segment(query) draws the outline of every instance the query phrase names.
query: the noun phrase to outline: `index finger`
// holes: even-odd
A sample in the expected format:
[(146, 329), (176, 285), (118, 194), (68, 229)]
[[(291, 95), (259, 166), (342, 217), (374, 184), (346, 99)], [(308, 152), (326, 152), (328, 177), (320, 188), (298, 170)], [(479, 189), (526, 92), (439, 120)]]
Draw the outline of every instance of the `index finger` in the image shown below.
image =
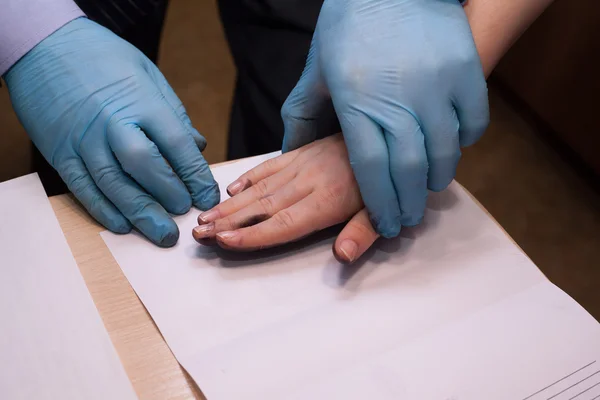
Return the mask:
[(186, 127), (167, 102), (158, 102), (142, 119), (141, 127), (156, 145), (161, 153), (167, 160), (175, 172), (184, 183), (192, 196), (193, 203), (198, 209), (206, 210), (219, 203), (220, 192), (207, 163)]
[(154, 243), (162, 247), (171, 247), (177, 242), (179, 235), (178, 227), (162, 206), (161, 206), (124, 172), (110, 150), (104, 146), (87, 145), (82, 147), (82, 157), (90, 174), (99, 188), (103, 193), (132, 224)]
[(370, 219), (378, 233), (385, 237), (394, 237), (399, 234), (401, 227), (399, 203), (395, 188), (390, 175), (390, 166), (387, 145), (381, 127), (366, 115), (358, 111), (352, 110), (347, 112), (338, 112), (340, 123), (347, 148), (350, 162), (364, 202), (369, 212)]
[(313, 194), (285, 209), (280, 210), (267, 220), (252, 226), (231, 231), (220, 232), (216, 236), (217, 242), (222, 248), (238, 251), (250, 251), (272, 247), (295, 241), (307, 236), (315, 232), (337, 224), (345, 219), (337, 215), (323, 213), (318, 206), (319, 199)]

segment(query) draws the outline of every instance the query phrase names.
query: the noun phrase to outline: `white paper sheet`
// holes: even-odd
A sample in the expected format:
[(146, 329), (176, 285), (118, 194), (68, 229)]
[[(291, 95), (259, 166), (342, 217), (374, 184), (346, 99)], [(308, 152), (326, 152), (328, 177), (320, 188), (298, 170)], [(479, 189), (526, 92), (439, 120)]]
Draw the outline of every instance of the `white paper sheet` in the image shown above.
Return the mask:
[[(324, 399), (419, 399), (466, 400), (547, 399), (557, 389), (588, 372), (600, 370), (600, 325), (575, 302), (551, 284), (460, 186), (454, 182), (445, 192), (430, 195), (425, 221), (418, 228), (404, 229), (399, 239), (378, 242), (359, 265), (350, 268), (339, 265), (330, 253), (334, 235), (326, 233), (285, 248), (254, 254), (234, 254), (196, 244), (191, 236), (198, 212), (176, 218), (182, 235), (178, 244), (172, 249), (158, 249), (138, 235), (118, 236), (105, 231), (103, 238), (184, 368), (190, 373), (209, 400), (234, 399)], [(243, 172), (273, 155), (267, 155), (214, 169), (215, 177), (223, 189)], [(599, 377), (599, 372), (555, 398), (566, 399)], [(589, 363), (589, 367), (532, 397), (527, 397)]]
[(137, 398), (96, 309), (37, 175), (33, 174), (0, 184), (0, 399), (73, 400), (129, 400)]

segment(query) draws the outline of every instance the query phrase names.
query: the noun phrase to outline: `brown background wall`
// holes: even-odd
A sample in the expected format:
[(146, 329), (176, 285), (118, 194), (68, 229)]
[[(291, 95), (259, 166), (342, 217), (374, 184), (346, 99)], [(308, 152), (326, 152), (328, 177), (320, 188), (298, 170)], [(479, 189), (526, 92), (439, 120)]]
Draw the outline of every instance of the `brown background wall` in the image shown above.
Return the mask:
[(570, 146), (600, 175), (600, 129), (598, 123), (600, 112), (600, 0), (559, 0), (554, 3), (523, 36), (505, 57), (496, 70), (494, 75), (529, 106), (560, 138)]

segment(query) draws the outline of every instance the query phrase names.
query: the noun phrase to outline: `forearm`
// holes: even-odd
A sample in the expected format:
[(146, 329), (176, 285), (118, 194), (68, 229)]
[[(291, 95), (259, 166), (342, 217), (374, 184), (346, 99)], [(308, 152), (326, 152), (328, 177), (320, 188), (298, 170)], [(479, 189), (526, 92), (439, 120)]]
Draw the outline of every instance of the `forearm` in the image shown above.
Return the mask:
[(553, 0), (469, 0), (464, 8), (467, 15), (486, 77), (488, 77), (499, 61), (521, 35), (550, 4)]
[(76, 18), (85, 15), (72, 0), (2, 0), (0, 15), (0, 77), (4, 74), (8, 69), (37, 44), (66, 23)]

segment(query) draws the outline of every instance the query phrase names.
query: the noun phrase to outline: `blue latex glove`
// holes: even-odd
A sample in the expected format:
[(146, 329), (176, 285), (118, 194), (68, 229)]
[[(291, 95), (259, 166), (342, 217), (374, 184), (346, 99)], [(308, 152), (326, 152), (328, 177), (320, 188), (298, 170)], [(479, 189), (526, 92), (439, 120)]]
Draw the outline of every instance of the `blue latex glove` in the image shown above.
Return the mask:
[(128, 233), (133, 225), (153, 242), (164, 247), (174, 245), (179, 237), (178, 227), (167, 213), (185, 214), (193, 204), (201, 209), (209, 209), (219, 202), (219, 191), (201, 151), (206, 145), (205, 139), (193, 128), (182, 104), (155, 65), (137, 49), (108, 30), (85, 18), (81, 18), (70, 22), (40, 43), (13, 66), (4, 76), (16, 114), (34, 143), (93, 217), (109, 229), (118, 233)]
[(458, 0), (324, 0), (303, 75), (282, 108), (285, 130), (283, 150), (289, 151), (315, 140), (317, 122), (331, 100), (340, 123), (349, 153), (350, 162), (375, 229), (385, 237), (397, 236), (402, 225), (413, 226), (423, 218), (428, 188), (435, 191), (443, 190), (452, 180), (461, 154), (460, 147), (472, 144), (482, 135), (489, 122), (486, 82), (467, 18)]

